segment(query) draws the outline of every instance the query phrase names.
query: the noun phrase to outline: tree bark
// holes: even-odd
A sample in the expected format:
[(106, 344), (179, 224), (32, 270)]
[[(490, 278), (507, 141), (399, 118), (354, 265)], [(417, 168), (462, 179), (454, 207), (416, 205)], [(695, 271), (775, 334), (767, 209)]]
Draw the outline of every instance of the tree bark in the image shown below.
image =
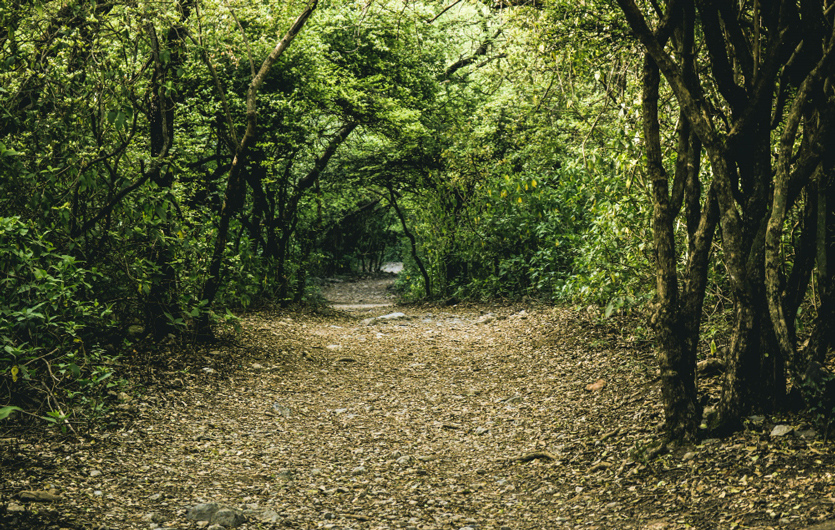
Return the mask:
[[(246, 165), (248, 148), (257, 136), (257, 97), (258, 91), (271, 67), (286, 50), (307, 21), (317, 5), (318, 0), (313, 0), (299, 16), (281, 40), (263, 62), (259, 70), (250, 82), (246, 96), (246, 107), (247, 125), (244, 135), (236, 146), (233, 161), (229, 172), (224, 200), (220, 212), (220, 218), (214, 248), (210, 262), (208, 277), (203, 289), (202, 299), (209, 309), (212, 305), (220, 287), (220, 271), (227, 242), (229, 226), (232, 218), (242, 205), (244, 197), (243, 174)], [(198, 320), (196, 328), (197, 336), (204, 339), (212, 337), (208, 311), (204, 311)], [(234, 134), (233, 126), (230, 122), (230, 135)]]
[(424, 282), (424, 289), (427, 298), (431, 299), (433, 295), (430, 277), (417, 251), (416, 238), (408, 228), (405, 217), (397, 202), (393, 188), (390, 185), (388, 188), (390, 200), (392, 206), (401, 223), (404, 233), (410, 242), (410, 248), (412, 256), (422, 275)]

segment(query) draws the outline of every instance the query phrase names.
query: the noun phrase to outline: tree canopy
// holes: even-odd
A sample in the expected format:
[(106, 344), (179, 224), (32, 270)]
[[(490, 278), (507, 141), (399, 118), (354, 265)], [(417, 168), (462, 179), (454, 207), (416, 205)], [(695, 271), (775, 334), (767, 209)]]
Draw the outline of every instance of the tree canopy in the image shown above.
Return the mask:
[[(17, 0), (0, 7), (0, 265), (0, 405), (48, 403), (36, 381), (59, 369), (66, 394), (50, 405), (115, 384), (106, 360), (168, 337), (207, 341), (222, 324), (235, 325), (234, 312), (265, 303), (286, 305), (315, 299), (314, 277), (375, 269), (388, 259), (405, 261), (398, 287), (406, 300), (521, 299), (599, 307), (602, 319), (629, 313), (641, 322), (627, 331), (636, 340), (651, 340), (657, 348), (668, 437), (692, 440), (701, 430), (732, 431), (750, 411), (787, 407), (789, 385), (800, 393), (809, 362), (825, 365), (833, 337), (833, 156), (825, 149), (832, 139), (833, 13), (826, 1), (721, 3), (708, 0), (476, 2), (310, 0), (281, 3), (199, 0), (159, 3)], [(718, 354), (726, 365), (721, 396), (707, 399), (696, 378), (696, 362)], [(79, 401), (66, 414), (88, 414)]]

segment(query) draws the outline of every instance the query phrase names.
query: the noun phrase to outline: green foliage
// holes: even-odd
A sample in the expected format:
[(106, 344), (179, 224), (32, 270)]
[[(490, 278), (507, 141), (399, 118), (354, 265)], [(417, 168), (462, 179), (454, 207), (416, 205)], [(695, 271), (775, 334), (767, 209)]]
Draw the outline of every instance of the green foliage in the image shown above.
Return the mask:
[(14, 412), (23, 410), (18, 407), (14, 406), (5, 406), (0, 408), (0, 420), (6, 419)]
[(59, 400), (70, 400), (80, 393), (85, 394), (83, 402), (115, 384), (111, 378), (114, 372), (107, 366), (114, 360), (103, 352), (100, 340), (116, 330), (111, 308), (98, 301), (92, 292), (92, 283), (101, 277), (96, 269), (87, 269), (72, 256), (58, 253), (46, 233), (37, 234), (32, 224), (23, 222), (17, 217), (2, 217), (0, 221), (0, 348), (0, 391), (7, 402), (14, 396), (36, 396), (42, 392), (42, 382), (65, 384)]

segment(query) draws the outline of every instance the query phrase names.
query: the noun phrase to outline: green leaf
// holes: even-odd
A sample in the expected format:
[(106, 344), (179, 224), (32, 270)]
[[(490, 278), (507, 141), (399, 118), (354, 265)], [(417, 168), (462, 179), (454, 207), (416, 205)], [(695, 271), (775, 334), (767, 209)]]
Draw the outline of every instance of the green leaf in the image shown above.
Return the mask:
[(18, 407), (14, 406), (6, 406), (0, 408), (0, 420), (7, 418), (10, 414), (16, 411), (22, 411), (22, 409)]
[(68, 367), (75, 377), (79, 377), (81, 373), (80, 368), (74, 363), (69, 363)]

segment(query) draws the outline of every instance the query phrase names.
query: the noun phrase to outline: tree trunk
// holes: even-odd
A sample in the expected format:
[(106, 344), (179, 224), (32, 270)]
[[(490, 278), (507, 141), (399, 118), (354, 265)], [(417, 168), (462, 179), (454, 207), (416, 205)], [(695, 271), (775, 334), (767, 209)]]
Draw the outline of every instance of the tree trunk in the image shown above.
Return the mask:
[[(318, 0), (313, 0), (300, 15), (262, 64), (259, 70), (253, 77), (247, 90), (246, 102), (247, 114), (247, 126), (243, 137), (235, 147), (234, 158), (229, 173), (225, 195), (221, 209), (217, 235), (210, 263), (208, 277), (203, 289), (202, 299), (206, 304), (207, 308), (211, 308), (220, 286), (220, 271), (226, 246), (231, 219), (242, 205), (245, 191), (243, 181), (249, 145), (254, 142), (257, 134), (257, 93), (271, 67), (286, 50), (308, 19), (317, 5)], [(204, 339), (212, 338), (208, 311), (204, 311), (198, 319), (196, 332), (198, 337)], [(234, 137), (234, 129), (231, 118), (227, 111), (227, 117), (229, 124), (229, 136)]]
[(415, 236), (409, 231), (404, 214), (398, 206), (395, 194), (393, 189), (390, 185), (388, 188), (390, 198), (390, 202), (401, 223), (404, 233), (410, 242), (410, 246), (411, 254), (422, 275), (424, 282), (424, 286), (426, 297), (432, 299), (432, 290), (430, 277), (418, 253)]

